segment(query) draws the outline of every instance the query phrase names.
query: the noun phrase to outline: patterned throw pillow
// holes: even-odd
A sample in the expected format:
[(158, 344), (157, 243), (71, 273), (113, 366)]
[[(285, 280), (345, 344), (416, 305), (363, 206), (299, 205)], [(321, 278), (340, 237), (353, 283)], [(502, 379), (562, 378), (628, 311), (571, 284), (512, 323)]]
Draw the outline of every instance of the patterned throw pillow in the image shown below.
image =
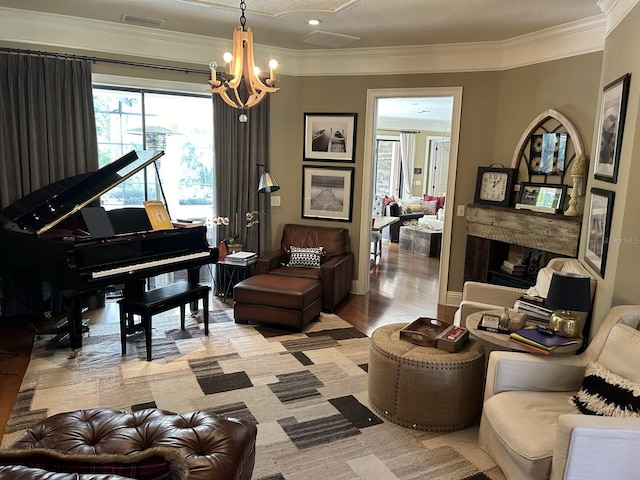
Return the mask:
[(422, 210), (425, 215), (436, 215), (438, 208), (438, 200), (422, 200)]
[(423, 197), (424, 202), (425, 201), (429, 201), (436, 200), (438, 201), (437, 208), (436, 210), (440, 208), (444, 208), (445, 202), (445, 196), (433, 196), (425, 194)]
[(287, 266), (306, 267), (320, 267), (325, 252), (323, 247), (315, 247), (307, 248), (290, 246), (288, 250), (288, 261)]
[(631, 381), (611, 372), (599, 363), (591, 362), (587, 367), (581, 388), (571, 399), (571, 403), (579, 409), (583, 414), (604, 416), (627, 417), (640, 417), (640, 384)]

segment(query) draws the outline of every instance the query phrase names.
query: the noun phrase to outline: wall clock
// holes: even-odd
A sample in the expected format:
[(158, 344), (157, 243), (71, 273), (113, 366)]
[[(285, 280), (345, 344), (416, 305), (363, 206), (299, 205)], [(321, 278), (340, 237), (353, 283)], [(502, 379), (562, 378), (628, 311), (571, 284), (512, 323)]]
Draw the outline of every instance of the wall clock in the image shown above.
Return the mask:
[(514, 176), (516, 170), (512, 168), (497, 167), (491, 166), (489, 167), (479, 167), (478, 170), (474, 202), (480, 204), (501, 206), (508, 207), (510, 202)]

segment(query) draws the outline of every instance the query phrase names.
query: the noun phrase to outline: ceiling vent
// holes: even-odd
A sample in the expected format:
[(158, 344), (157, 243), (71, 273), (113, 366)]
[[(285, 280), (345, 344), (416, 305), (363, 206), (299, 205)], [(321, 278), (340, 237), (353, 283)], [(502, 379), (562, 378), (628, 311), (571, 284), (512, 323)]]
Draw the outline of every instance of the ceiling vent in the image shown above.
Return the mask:
[(342, 48), (360, 39), (360, 37), (332, 33), (318, 30), (314, 30), (306, 36), (300, 40), (301, 42), (328, 48)]
[(120, 20), (124, 23), (140, 25), (152, 27), (160, 27), (164, 25), (164, 20), (149, 18), (130, 15), (123, 14)]

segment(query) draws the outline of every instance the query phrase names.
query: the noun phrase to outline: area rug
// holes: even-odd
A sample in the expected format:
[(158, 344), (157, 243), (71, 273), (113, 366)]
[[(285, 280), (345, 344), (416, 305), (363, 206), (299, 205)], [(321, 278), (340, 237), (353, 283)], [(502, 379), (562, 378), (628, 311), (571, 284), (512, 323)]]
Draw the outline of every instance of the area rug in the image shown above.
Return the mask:
[(122, 357), (118, 323), (93, 324), (77, 357), (69, 360), (67, 350), (47, 350), (45, 341), (37, 341), (15, 405), (5, 431), (2, 446), (7, 446), (30, 424), (58, 412), (97, 407), (110, 407), (128, 410), (156, 407), (177, 412), (200, 410), (249, 419), (259, 425), (253, 480), (356, 480), (436, 479), (449, 480), (474, 479), (504, 479), (498, 468), (477, 446), (477, 427), (450, 433), (430, 433), (411, 430), (380, 419), (369, 408), (367, 390), (367, 369), (370, 339), (334, 314), (323, 314), (300, 334), (263, 326), (235, 324), (227, 312), (221, 309), (210, 313), (210, 335), (205, 337), (201, 319), (189, 318), (185, 332), (179, 329), (179, 315), (171, 313), (153, 318), (152, 361), (147, 363), (143, 335), (129, 337), (126, 355)]

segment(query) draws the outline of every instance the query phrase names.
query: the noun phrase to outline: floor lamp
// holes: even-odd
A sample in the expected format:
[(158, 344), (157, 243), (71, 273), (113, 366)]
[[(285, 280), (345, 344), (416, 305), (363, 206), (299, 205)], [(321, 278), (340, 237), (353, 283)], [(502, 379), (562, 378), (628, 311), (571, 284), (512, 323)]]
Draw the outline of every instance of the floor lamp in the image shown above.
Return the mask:
[[(262, 210), (260, 209), (261, 204), (261, 194), (269, 194), (274, 192), (280, 189), (280, 186), (272, 175), (266, 171), (266, 165), (257, 163), (258, 173), (260, 176), (259, 180), (258, 191), (258, 207), (259, 215)], [(262, 225), (258, 224), (258, 251), (257, 253), (259, 257), (261, 253), (260, 247), (261, 245), (260, 238), (261, 240), (261, 226)], [(265, 171), (260, 175), (260, 169), (262, 166)]]

